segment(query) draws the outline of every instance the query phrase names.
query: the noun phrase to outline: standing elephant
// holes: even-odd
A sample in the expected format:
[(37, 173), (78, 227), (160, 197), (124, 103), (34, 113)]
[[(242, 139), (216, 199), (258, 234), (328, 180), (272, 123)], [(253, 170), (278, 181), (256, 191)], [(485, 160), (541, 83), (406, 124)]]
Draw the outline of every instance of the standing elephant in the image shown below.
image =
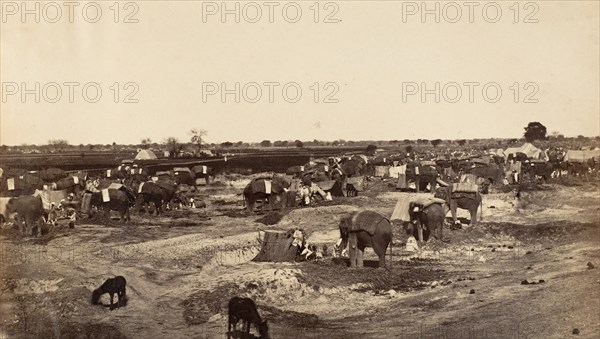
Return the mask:
[(294, 177), (295, 178), (300, 178), (305, 169), (304, 166), (291, 166), (286, 169), (286, 175), (289, 175)]
[(412, 235), (420, 241), (422, 242), (427, 241), (432, 234), (437, 240), (443, 240), (442, 232), (445, 215), (446, 214), (442, 205), (438, 203), (434, 203), (427, 206), (420, 205), (412, 201), (409, 205), (409, 213), (411, 221), (404, 226), (407, 233)]
[[(284, 177), (275, 175), (272, 179), (266, 178), (257, 178), (253, 180), (244, 188), (243, 193), (246, 207), (249, 212), (253, 212), (255, 203), (258, 200), (263, 201), (267, 198), (269, 205), (269, 209), (273, 209), (278, 199), (278, 197), (283, 196), (287, 189), (291, 186), (291, 182)], [(282, 203), (282, 208), (285, 208), (285, 199), (281, 199)]]
[(73, 193), (77, 196), (81, 196), (80, 195), (85, 187), (85, 180), (81, 180), (79, 176), (70, 176), (60, 179), (56, 183), (56, 190), (65, 190), (69, 193)]
[(197, 165), (192, 168), (192, 172), (195, 174), (195, 178), (198, 179), (204, 178), (207, 186), (210, 182), (210, 180), (211, 176), (214, 180), (215, 174), (214, 168), (203, 165)]
[(392, 238), (392, 229), (390, 221), (381, 214), (371, 211), (364, 210), (359, 212), (354, 212), (342, 217), (339, 224), (340, 234), (342, 241), (338, 249), (338, 255), (349, 244), (350, 267), (363, 267), (363, 261), (364, 249), (371, 246), (379, 258), (379, 267), (382, 268), (386, 266), (385, 257), (388, 245), (390, 245)]
[(63, 178), (67, 177), (67, 173), (63, 170), (58, 168), (47, 168), (47, 169), (34, 173), (36, 175), (44, 181), (44, 182), (49, 183), (55, 182)]
[(92, 193), (91, 200), (91, 205), (96, 206), (103, 209), (107, 219), (110, 220), (110, 210), (119, 211), (121, 222), (130, 221), (129, 209), (130, 201), (128, 195), (123, 191), (119, 189), (109, 188), (105, 190), (109, 191), (108, 192), (109, 201), (104, 201), (103, 196), (103, 192), (104, 190)]
[(341, 165), (341, 169), (346, 176), (349, 177), (358, 176), (364, 174), (366, 171), (366, 162), (360, 158), (356, 157), (349, 160), (344, 161)]
[(482, 204), (482, 198), (480, 192), (452, 192), (452, 185), (445, 187), (441, 187), (436, 190), (434, 197), (437, 198), (443, 199), (447, 202), (444, 207), (444, 215), (446, 215), (449, 209), (452, 213), (453, 224), (457, 224), (457, 219), (456, 214), (457, 208), (465, 209), (469, 211), (470, 215), (470, 226), (474, 226), (477, 221), (477, 210)]
[(41, 190), (43, 187), (43, 181), (39, 178), (28, 173), (22, 175), (0, 180), (0, 196), (9, 197), (17, 197), (21, 196), (30, 195), (34, 193), (36, 189)]
[(148, 204), (153, 203), (155, 206), (157, 215), (160, 215), (162, 213), (163, 195), (164, 197), (163, 191), (159, 186), (152, 182), (143, 182), (133, 186), (136, 187), (137, 196), (135, 202), (135, 207), (138, 212), (139, 213), (143, 204)]
[(430, 191), (434, 192), (437, 184), (438, 170), (437, 166), (432, 162), (427, 162), (425, 161), (420, 163), (418, 162), (412, 162), (407, 164), (406, 175), (406, 179), (414, 181), (415, 183), (416, 192), (424, 191), (429, 183), (430, 187)]
[(188, 168), (186, 167), (182, 167), (180, 168), (174, 168), (173, 171), (174, 178), (177, 185), (184, 184), (195, 187), (196, 183), (195, 181), (196, 179), (195, 173)]
[[(17, 213), (17, 220), (21, 234), (25, 234), (26, 230), (23, 226), (27, 226), (27, 234), (34, 235), (33, 228), (34, 225), (41, 225), (40, 221), (44, 214), (43, 204), (41, 198), (30, 196), (21, 196), (16, 198), (12, 198), (7, 202), (6, 209), (6, 214), (9, 215), (13, 213)], [(41, 228), (38, 228), (37, 234), (41, 235)]]
[(176, 196), (178, 186), (175, 180), (168, 177), (162, 176), (156, 181), (156, 185), (161, 189), (162, 193), (162, 202), (165, 206), (165, 209), (171, 209), (171, 202)]

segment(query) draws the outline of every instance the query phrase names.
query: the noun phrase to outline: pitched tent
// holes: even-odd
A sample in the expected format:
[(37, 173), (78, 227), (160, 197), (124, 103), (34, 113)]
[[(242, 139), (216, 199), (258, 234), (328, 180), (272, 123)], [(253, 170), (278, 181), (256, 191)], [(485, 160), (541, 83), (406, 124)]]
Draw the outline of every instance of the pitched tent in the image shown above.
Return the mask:
[(252, 261), (263, 262), (293, 262), (298, 254), (298, 250), (304, 247), (304, 240), (305, 234), (301, 231), (292, 229), (287, 231), (282, 231), (270, 230), (264, 231), (264, 236), (261, 243), (261, 247), (260, 251)]
[(157, 159), (157, 157), (152, 150), (142, 150), (135, 156), (135, 160), (150, 160)]
[(517, 153), (521, 153), (526, 154), (528, 158), (533, 159), (541, 159), (548, 160), (547, 154), (543, 151), (530, 143), (526, 143), (519, 147), (512, 148), (508, 148), (504, 151), (504, 155), (507, 159), (510, 154), (516, 155)]
[(585, 151), (577, 150), (568, 150), (565, 155), (563, 159), (563, 161), (575, 162), (586, 162), (591, 159), (595, 159), (593, 160), (598, 161), (600, 160), (600, 150), (589, 150)]

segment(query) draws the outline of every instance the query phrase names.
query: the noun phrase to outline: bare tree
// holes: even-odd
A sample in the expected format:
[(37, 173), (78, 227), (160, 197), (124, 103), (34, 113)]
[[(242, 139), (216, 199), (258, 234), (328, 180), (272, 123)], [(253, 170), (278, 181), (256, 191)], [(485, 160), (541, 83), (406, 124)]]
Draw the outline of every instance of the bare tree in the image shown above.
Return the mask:
[(209, 133), (205, 130), (195, 128), (190, 131), (191, 137), (191, 142), (197, 145), (198, 149), (198, 153), (200, 153), (202, 148), (202, 138), (206, 136)]

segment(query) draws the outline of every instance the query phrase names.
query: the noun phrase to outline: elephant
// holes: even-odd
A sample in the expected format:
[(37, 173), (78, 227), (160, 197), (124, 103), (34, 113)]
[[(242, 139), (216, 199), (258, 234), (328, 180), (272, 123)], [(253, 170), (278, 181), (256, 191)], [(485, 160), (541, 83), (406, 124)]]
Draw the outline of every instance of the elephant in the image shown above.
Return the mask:
[(174, 168), (173, 171), (173, 176), (175, 181), (177, 185), (184, 184), (195, 187), (196, 183), (195, 181), (196, 177), (195, 173), (194, 172), (189, 170), (189, 168)]
[(34, 173), (34, 175), (35, 175), (42, 179), (44, 182), (49, 183), (55, 182), (63, 178), (67, 177), (67, 173), (63, 170), (58, 168), (47, 168), (47, 169)]
[(211, 167), (210, 167), (203, 165), (197, 165), (192, 168), (192, 172), (195, 174), (195, 178), (198, 179), (204, 178), (206, 183), (206, 185), (210, 184), (211, 176), (214, 180), (215, 174), (215, 170)]
[(294, 177), (295, 178), (300, 178), (302, 175), (305, 169), (304, 166), (291, 166), (286, 169), (286, 175), (289, 175)]
[(406, 175), (406, 180), (413, 180), (415, 183), (416, 192), (418, 193), (426, 188), (428, 183), (430, 186), (430, 191), (433, 192), (435, 191), (437, 184), (438, 170), (437, 166), (429, 164), (424, 164), (416, 162), (412, 162), (407, 164)]
[(92, 193), (91, 200), (91, 205), (93, 206), (102, 207), (103, 210), (107, 219), (110, 220), (110, 211), (114, 210), (119, 212), (121, 221), (130, 221), (130, 217), (129, 212), (130, 201), (128, 195), (122, 190), (113, 188), (109, 188), (108, 191), (109, 201), (104, 203), (102, 191)]
[(389, 219), (378, 213), (373, 211), (363, 210), (342, 216), (339, 224), (340, 236), (342, 241), (338, 249), (338, 254), (341, 255), (342, 250), (349, 244), (350, 267), (363, 267), (363, 261), (364, 249), (371, 246), (379, 258), (379, 267), (382, 268), (386, 267), (385, 256), (388, 246), (391, 246), (392, 234), (392, 227)]
[[(29, 173), (22, 174), (23, 175), (0, 180), (0, 196), (11, 197), (17, 197), (21, 196), (30, 195), (34, 193), (36, 189), (41, 190), (43, 187), (43, 182), (40, 178)], [(9, 181), (12, 181), (11, 185), (9, 185)]]
[(161, 189), (162, 193), (162, 202), (166, 205), (165, 208), (170, 208), (170, 203), (176, 196), (178, 186), (175, 180), (164, 176), (159, 178), (160, 179), (154, 183)]
[[(263, 201), (268, 198), (269, 208), (271, 211), (281, 195), (282, 198), (286, 190), (291, 186), (291, 182), (284, 177), (275, 175), (271, 178), (257, 178), (253, 180), (244, 188), (243, 193), (246, 207), (249, 212), (253, 212), (255, 203), (258, 200)], [(285, 208), (285, 199), (281, 199), (281, 208)]]
[(130, 168), (130, 166), (121, 165), (116, 168), (114, 168), (108, 169), (103, 172), (103, 177), (109, 179), (121, 179), (121, 180), (126, 178), (128, 174), (127, 172)]
[(434, 203), (427, 206), (420, 205), (412, 201), (409, 205), (409, 213), (411, 221), (404, 226), (407, 233), (414, 236), (421, 242), (427, 241), (432, 234), (437, 240), (443, 240), (442, 232), (445, 216), (444, 209), (440, 203)]
[(149, 173), (147, 169), (142, 167), (133, 167), (129, 170), (128, 179), (138, 182), (143, 182), (149, 180)]
[[(25, 227), (26, 225), (28, 234), (34, 235), (33, 230), (33, 225), (41, 225), (40, 220), (44, 215), (44, 210), (41, 198), (27, 195), (9, 199), (6, 206), (6, 214), (9, 215), (17, 212), (17, 221), (21, 234), (25, 234)], [(39, 227), (37, 235), (41, 235), (41, 227)]]
[(492, 184), (501, 181), (504, 175), (502, 170), (499, 165), (495, 164), (496, 163), (490, 164), (473, 163), (470, 167), (462, 168), (462, 173), (473, 174), (479, 178), (483, 178), (488, 180)]
[(163, 212), (162, 207), (164, 194), (162, 189), (156, 184), (152, 182), (144, 182), (132, 187), (137, 187), (136, 191), (137, 195), (135, 202), (136, 209), (139, 213), (143, 204), (148, 204), (153, 203), (155, 206), (157, 215), (159, 215)]
[(69, 193), (73, 193), (77, 196), (81, 196), (80, 195), (85, 187), (85, 180), (81, 180), (79, 176), (72, 177), (70, 176), (65, 178), (59, 179), (56, 183), (56, 190), (65, 190)]
[(533, 180), (536, 176), (541, 177), (542, 180), (546, 182), (551, 178), (551, 175), (554, 169), (552, 164), (548, 162), (532, 161), (528, 166), (526, 165), (522, 166), (522, 171), (529, 174)]
[(442, 199), (446, 201), (444, 208), (444, 216), (450, 210), (452, 214), (453, 224), (457, 224), (457, 219), (456, 214), (457, 208), (465, 209), (469, 211), (470, 215), (470, 226), (475, 226), (477, 221), (477, 210), (482, 204), (482, 195), (478, 192), (468, 193), (452, 192), (452, 185), (445, 187), (441, 187), (436, 190), (434, 197)]
[(366, 170), (366, 162), (361, 158), (357, 158), (359, 159), (352, 158), (352, 159), (344, 161), (341, 165), (341, 169), (346, 176), (349, 177), (358, 176), (364, 174)]

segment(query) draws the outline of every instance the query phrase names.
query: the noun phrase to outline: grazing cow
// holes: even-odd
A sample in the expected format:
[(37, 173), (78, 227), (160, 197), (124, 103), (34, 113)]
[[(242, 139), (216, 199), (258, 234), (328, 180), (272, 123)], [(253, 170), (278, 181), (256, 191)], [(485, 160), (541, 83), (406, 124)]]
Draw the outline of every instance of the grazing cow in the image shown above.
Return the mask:
[[(125, 306), (126, 290), (126, 279), (122, 276), (117, 276), (114, 278), (110, 278), (105, 281), (99, 288), (93, 291), (92, 296), (91, 303), (97, 306), (100, 296), (106, 293), (110, 293), (110, 310), (114, 309), (121, 306)], [(113, 303), (114, 294), (117, 294), (118, 300), (116, 307)]]
[(269, 338), (267, 320), (263, 321), (258, 313), (256, 305), (252, 299), (248, 298), (242, 298), (237, 296), (230, 299), (228, 309), (229, 318), (228, 321), (228, 338), (231, 338), (233, 334), (232, 330), (236, 332), (236, 327), (239, 320), (243, 320), (242, 331), (246, 333), (249, 333), (251, 322), (256, 327), (259, 332), (260, 338)]

